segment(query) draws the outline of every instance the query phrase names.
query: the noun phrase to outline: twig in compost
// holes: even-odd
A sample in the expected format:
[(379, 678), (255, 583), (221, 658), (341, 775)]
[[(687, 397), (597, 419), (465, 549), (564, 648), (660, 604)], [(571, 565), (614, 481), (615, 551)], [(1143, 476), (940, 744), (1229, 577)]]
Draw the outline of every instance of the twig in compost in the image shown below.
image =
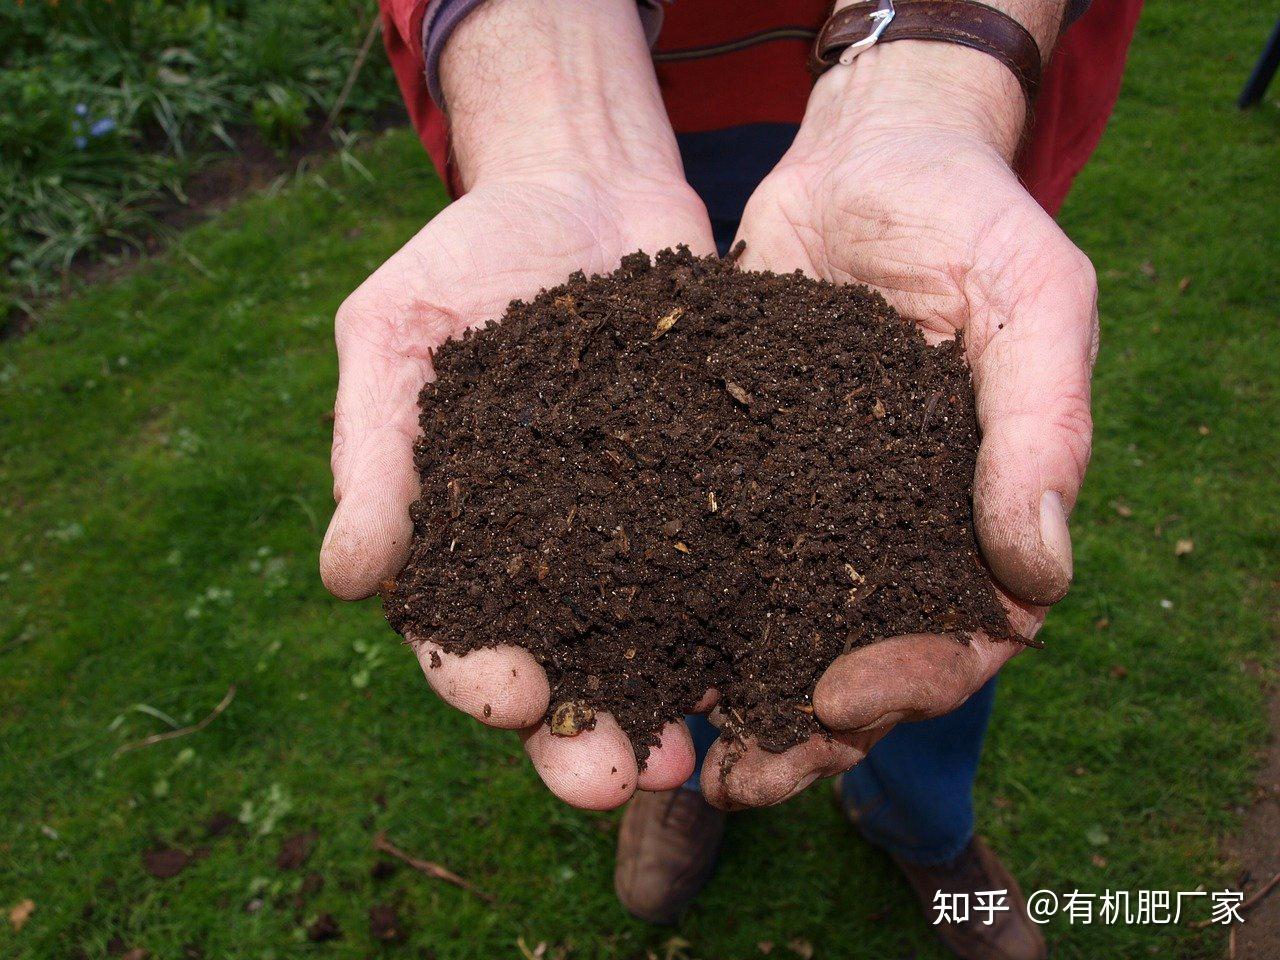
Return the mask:
[(188, 735), (202, 731), (222, 713), (226, 710), (236, 695), (236, 684), (231, 684), (217, 706), (204, 718), (193, 725), (149, 736), (141, 740), (122, 745), (114, 752), (113, 756), (118, 757), (124, 753)]
[(928, 399), (922, 420), (921, 429), (920, 433), (922, 437), (926, 435), (929, 421), (942, 395), (943, 391), (939, 390), (932, 393)]
[(496, 898), (492, 895), (480, 890), (464, 878), (438, 863), (417, 858), (404, 851), (387, 839), (385, 833), (379, 832), (374, 839), (375, 849), (405, 863), (412, 868), (432, 878), (446, 882), (462, 889), (488, 903), (494, 903)]

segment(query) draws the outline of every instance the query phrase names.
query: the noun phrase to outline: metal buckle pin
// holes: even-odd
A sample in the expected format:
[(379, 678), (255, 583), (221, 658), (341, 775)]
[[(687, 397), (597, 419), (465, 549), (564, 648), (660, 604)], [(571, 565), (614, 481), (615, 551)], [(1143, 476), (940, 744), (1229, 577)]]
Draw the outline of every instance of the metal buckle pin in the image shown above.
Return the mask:
[(849, 45), (841, 54), (839, 58), (839, 64), (848, 65), (861, 53), (875, 45), (893, 20), (896, 12), (894, 7), (893, 0), (880, 0), (878, 9), (868, 15), (874, 25), (868, 36)]

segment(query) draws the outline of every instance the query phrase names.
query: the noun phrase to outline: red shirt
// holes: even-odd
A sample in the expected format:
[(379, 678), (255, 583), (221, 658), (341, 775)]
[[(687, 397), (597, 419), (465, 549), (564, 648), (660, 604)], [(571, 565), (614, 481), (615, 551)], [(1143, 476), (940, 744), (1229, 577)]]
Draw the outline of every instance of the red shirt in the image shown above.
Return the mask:
[[(665, 22), (655, 50), (657, 75), (671, 121), (677, 133), (718, 130), (756, 123), (800, 123), (813, 82), (805, 64), (812, 35), (826, 18), (830, 0), (682, 0), (665, 7)], [(1143, 0), (1094, 0), (1089, 10), (1062, 37), (1047, 68), (1037, 101), (1029, 139), (1018, 161), (1018, 171), (1031, 194), (1051, 213), (1057, 213), (1076, 175), (1096, 147), (1118, 96), (1126, 55)], [(447, 120), (428, 95), (423, 71), (422, 22), (429, 0), (381, 0), (387, 50), (414, 126), (451, 193), (457, 195), (458, 181), (449, 167)]]

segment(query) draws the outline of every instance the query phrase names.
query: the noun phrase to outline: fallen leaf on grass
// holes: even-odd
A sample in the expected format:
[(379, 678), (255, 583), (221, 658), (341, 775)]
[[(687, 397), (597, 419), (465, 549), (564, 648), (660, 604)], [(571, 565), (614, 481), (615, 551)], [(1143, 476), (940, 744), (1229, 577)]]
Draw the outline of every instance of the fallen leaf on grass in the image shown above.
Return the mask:
[(283, 870), (298, 869), (310, 858), (317, 840), (317, 833), (296, 833), (284, 839), (276, 861), (277, 868)]
[(187, 853), (179, 849), (170, 847), (159, 847), (144, 852), (142, 857), (144, 867), (149, 874), (158, 879), (170, 879), (181, 873), (190, 864), (192, 857)]
[(369, 909), (369, 923), (370, 935), (377, 941), (385, 943), (395, 943), (402, 942), (405, 938), (405, 933), (397, 912), (393, 906), (374, 904)]
[(1190, 538), (1185, 538), (1177, 540), (1174, 551), (1175, 556), (1181, 557), (1192, 553), (1194, 549), (1194, 541)]
[(774, 948), (773, 942), (769, 941), (762, 941), (757, 944), (757, 948), (761, 954), (766, 955), (766, 956), (771, 954)]
[(21, 901), (9, 909), (8, 915), (11, 926), (15, 933), (20, 931), (26, 924), (35, 910), (35, 904), (33, 900), (28, 898)]
[(797, 938), (788, 942), (788, 949), (802, 960), (811, 960), (814, 955), (814, 949), (812, 945), (809, 941)]
[(326, 942), (342, 938), (342, 933), (339, 923), (332, 914), (323, 913), (306, 929), (306, 938), (312, 942)]
[(1119, 516), (1127, 518), (1132, 516), (1133, 512), (1132, 508), (1122, 502), (1117, 500), (1112, 502), (1112, 507)]
[(211, 816), (204, 826), (205, 835), (210, 838), (220, 837), (239, 827), (239, 821), (232, 815), (224, 811), (219, 811)]

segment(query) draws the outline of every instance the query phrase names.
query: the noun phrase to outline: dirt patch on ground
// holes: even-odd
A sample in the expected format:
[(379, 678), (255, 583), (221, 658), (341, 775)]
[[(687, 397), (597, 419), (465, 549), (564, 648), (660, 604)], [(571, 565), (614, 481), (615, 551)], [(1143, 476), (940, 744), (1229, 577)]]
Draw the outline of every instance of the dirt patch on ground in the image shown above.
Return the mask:
[[(1247, 898), (1258, 892), (1280, 872), (1280, 690), (1273, 690), (1269, 703), (1271, 737), (1257, 782), (1255, 803), (1245, 812), (1241, 831), (1227, 841), (1227, 851), (1246, 869), (1242, 888)], [(1280, 956), (1280, 890), (1275, 890), (1245, 915), (1245, 923), (1237, 927), (1235, 934), (1235, 960), (1274, 960)]]
[(394, 627), (408, 638), (431, 639), (453, 653), (509, 642), (527, 648), (545, 666), (552, 686), (551, 730), (570, 736), (592, 724), (595, 710), (608, 710), (628, 733), (642, 761), (662, 724), (688, 712), (712, 686), (719, 691), (727, 732), (780, 752), (819, 731), (810, 700), (816, 679), (841, 652), (884, 637), (916, 632), (1009, 636), (1007, 619), (979, 556), (972, 527), (971, 488), (979, 436), (969, 372), (958, 341), (929, 347), (918, 328), (866, 288), (739, 270), (729, 261), (681, 252), (629, 256), (614, 274), (589, 279), (579, 274), (528, 303), (514, 302), (501, 322), (444, 347), (435, 359), (438, 379), (421, 393), (423, 438), (415, 449), (424, 490), (412, 509), (415, 537), (407, 570), (384, 590), (385, 610)]

